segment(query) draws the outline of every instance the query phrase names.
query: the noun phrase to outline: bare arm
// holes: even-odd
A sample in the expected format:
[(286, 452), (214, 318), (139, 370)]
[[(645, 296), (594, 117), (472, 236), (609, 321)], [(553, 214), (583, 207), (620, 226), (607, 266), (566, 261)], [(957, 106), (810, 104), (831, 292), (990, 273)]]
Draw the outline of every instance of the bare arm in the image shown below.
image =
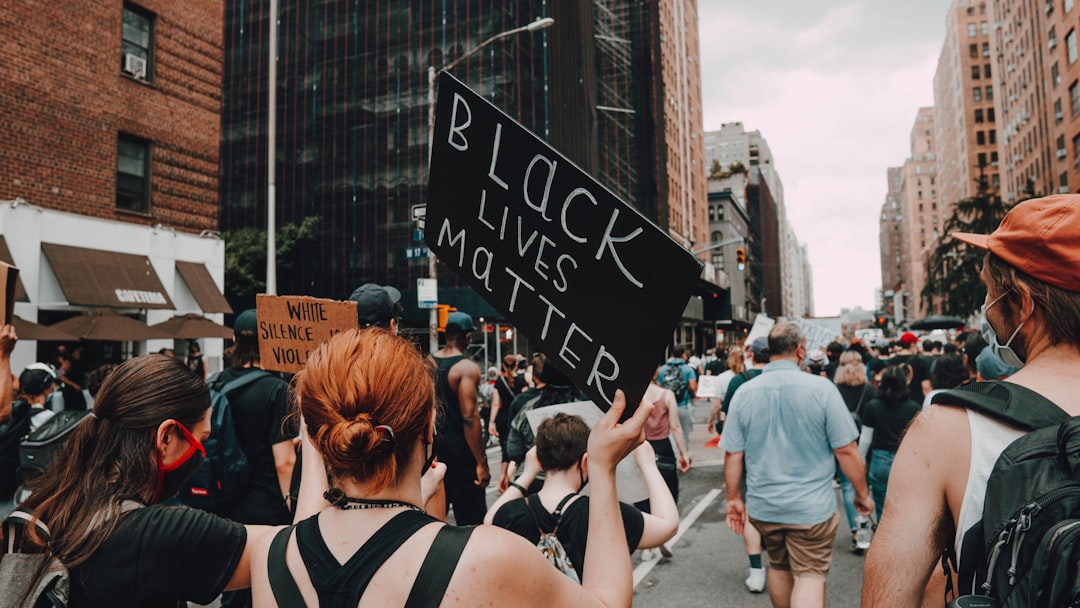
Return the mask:
[(618, 422), (626, 407), (624, 393), (619, 389), (608, 412), (596, 423), (589, 437), (587, 465), (590, 481), (589, 541), (586, 545), (583, 586), (607, 606), (630, 606), (633, 594), (632, 572), (630, 554), (627, 550), (625, 536), (615, 482), (615, 469), (619, 461), (635, 447), (644, 441), (644, 424), (654, 406), (643, 400), (630, 419), (623, 423)]
[(906, 607), (919, 605), (925, 587), (943, 549), (952, 542), (953, 522), (947, 500), (949, 479), (960, 478), (960, 486), (956, 491), (961, 499), (965, 487), (969, 461), (970, 439), (965, 413), (954, 408), (934, 406), (916, 416), (904, 437), (891, 470), (889, 482), (889, 510), (880, 523), (865, 563), (862, 606), (872, 608)]
[(456, 388), (463, 422), (463, 427), (465, 439), (476, 462), (476, 473), (477, 479), (474, 483), (482, 487), (486, 487), (491, 479), (487, 461), (482, 442), (482, 424), (477, 399), (477, 390), (480, 380), (480, 371), (478, 365), (466, 359), (453, 367), (461, 367)]
[(655, 453), (650, 443), (645, 442), (634, 450), (634, 460), (642, 473), (646, 487), (650, 506), (650, 513), (643, 513), (644, 525), (642, 535), (637, 548), (647, 548), (656, 547), (665, 542), (675, 535), (679, 526), (679, 515), (678, 508), (672, 495), (657, 467)]
[(12, 325), (5, 325), (0, 330), (0, 423), (6, 422), (11, 416), (11, 411), (13, 400), (13, 382), (10, 363), (10, 356), (17, 342), (16, 332)]
[(742, 534), (746, 521), (746, 512), (742, 494), (742, 480), (744, 469), (744, 452), (725, 452), (724, 473), (726, 492), (726, 515), (728, 527), (737, 534)]
[[(515, 483), (520, 486), (527, 489), (534, 481), (542, 468), (536, 455), (536, 450), (535, 446), (526, 453), (524, 466), (521, 475)], [(505, 503), (526, 496), (521, 490), (508, 484), (501, 495), (488, 509), (484, 519), (484, 524), (492, 524), (496, 513)]]
[(688, 472), (691, 462), (690, 456), (681, 427), (681, 422), (676, 410), (677, 404), (674, 399), (674, 395), (669, 390), (665, 390), (665, 394), (664, 398), (668, 405), (669, 409), (669, 429), (675, 441), (679, 453), (678, 462), (679, 469), (684, 473)]
[[(265, 536), (274, 534), (280, 527), (253, 525), (246, 525), (247, 538), (241, 557), (231, 577), (225, 587), (225, 591), (231, 591), (250, 588), (252, 584), (252, 567), (257, 558), (253, 558), (261, 545)], [(265, 555), (262, 560), (265, 561)]]
[(499, 390), (495, 388), (492, 393), (490, 416), (489, 417), (489, 434), (492, 436), (498, 437), (498, 432), (495, 420), (502, 406), (501, 403), (501, 398)]
[(296, 460), (296, 445), (293, 439), (279, 442), (272, 445), (272, 452), (279, 485), (283, 499), (289, 495), (293, 472)]
[(852, 485), (856, 492), (855, 501), (855, 507), (863, 516), (868, 515), (874, 511), (875, 506), (866, 481), (866, 467), (863, 459), (859, 452), (859, 446), (854, 441), (840, 448), (833, 450), (842, 471)]

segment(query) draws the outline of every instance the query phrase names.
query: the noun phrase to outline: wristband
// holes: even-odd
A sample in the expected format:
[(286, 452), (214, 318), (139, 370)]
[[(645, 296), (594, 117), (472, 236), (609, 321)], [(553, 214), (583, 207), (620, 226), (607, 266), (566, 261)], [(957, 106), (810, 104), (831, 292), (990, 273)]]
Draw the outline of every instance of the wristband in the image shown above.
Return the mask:
[(526, 489), (516, 482), (512, 481), (507, 485), (518, 490), (523, 496), (527, 495)]

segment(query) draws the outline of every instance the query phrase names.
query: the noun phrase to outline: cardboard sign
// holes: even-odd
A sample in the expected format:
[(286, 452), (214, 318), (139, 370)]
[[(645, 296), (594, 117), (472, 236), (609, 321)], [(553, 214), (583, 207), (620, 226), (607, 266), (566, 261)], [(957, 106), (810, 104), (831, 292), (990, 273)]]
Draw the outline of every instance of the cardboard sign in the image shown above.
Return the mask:
[(16, 293), (16, 286), (19, 272), (18, 268), (0, 261), (0, 289), (3, 289), (0, 299), (1, 306), (0, 313), (0, 326), (6, 325), (12, 323)]
[(775, 320), (770, 318), (765, 313), (758, 313), (756, 317), (753, 325), (745, 340), (744, 345), (749, 346), (753, 341), (759, 337), (768, 337), (769, 333), (776, 322)]
[(806, 336), (807, 340), (806, 348), (809, 353), (815, 350), (822, 350), (831, 342), (838, 338), (839, 334), (832, 329), (816, 322), (800, 317), (795, 317), (795, 321)]
[(605, 411), (619, 387), (628, 395), (628, 415), (639, 401), (686, 306), (703, 265), (665, 233), (540, 139), (448, 74), (441, 73), (430, 166), (429, 199), (426, 215), (426, 242), (431, 250), (519, 329)]
[(719, 393), (719, 389), (722, 383), (719, 376), (709, 375), (703, 375), (698, 377), (698, 389), (695, 394), (695, 398), (721, 398), (725, 395)]
[(353, 301), (339, 301), (302, 296), (274, 296), (258, 293), (256, 301), (260, 362), (262, 368), (268, 370), (295, 373), (304, 368), (309, 352), (334, 335), (348, 329), (358, 328), (357, 304)]

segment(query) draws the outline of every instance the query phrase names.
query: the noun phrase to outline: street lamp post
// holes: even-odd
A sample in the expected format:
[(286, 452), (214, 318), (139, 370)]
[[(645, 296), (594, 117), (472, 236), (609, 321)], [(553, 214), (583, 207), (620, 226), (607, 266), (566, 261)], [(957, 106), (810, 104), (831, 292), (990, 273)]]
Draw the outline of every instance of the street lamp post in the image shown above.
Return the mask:
[[(450, 70), (464, 60), (492, 43), (501, 39), (524, 32), (533, 32), (550, 27), (554, 24), (554, 19), (549, 17), (537, 19), (530, 23), (492, 36), (451, 62), (438, 69), (434, 66), (428, 66), (428, 98), (429, 164), (433, 140), (435, 117), (435, 84), (436, 74), (440, 71)], [(429, 310), (429, 347), (431, 352), (438, 350), (438, 316), (437, 307)], [(428, 277), (437, 280), (437, 258), (429, 248), (428, 257)]]
[(278, 31), (277, 33), (278, 0), (270, 0), (269, 19), (268, 98), (267, 129), (268, 144), (267, 161), (267, 245), (266, 294), (277, 295), (276, 278), (276, 118), (277, 48)]

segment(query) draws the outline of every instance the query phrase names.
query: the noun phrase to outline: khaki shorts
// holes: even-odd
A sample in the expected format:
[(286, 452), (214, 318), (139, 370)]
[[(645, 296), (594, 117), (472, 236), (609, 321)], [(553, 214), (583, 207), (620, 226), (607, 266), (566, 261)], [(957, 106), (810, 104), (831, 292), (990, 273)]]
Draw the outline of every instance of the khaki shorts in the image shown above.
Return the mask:
[(839, 514), (835, 512), (832, 518), (819, 524), (809, 525), (778, 524), (750, 519), (750, 523), (761, 533), (763, 544), (768, 555), (770, 567), (778, 570), (791, 571), (794, 576), (803, 576), (826, 579), (831, 565), (833, 548), (839, 523)]

